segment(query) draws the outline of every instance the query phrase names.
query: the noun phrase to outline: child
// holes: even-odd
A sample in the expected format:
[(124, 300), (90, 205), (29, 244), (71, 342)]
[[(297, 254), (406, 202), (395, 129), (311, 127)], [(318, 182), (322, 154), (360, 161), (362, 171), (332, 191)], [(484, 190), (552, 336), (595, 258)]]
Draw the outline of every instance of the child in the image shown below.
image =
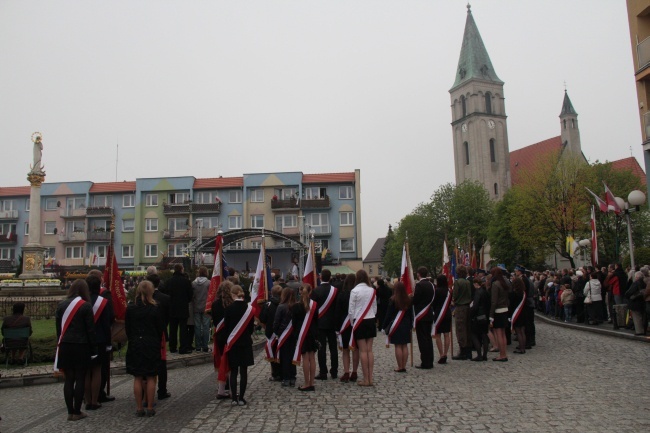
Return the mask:
[[(248, 304), (244, 300), (244, 290), (239, 286), (235, 284), (230, 291), (234, 302), (225, 309), (224, 316), (224, 325), (228, 338), (225, 349), (230, 369), (230, 385), (232, 405), (245, 406), (247, 403), (244, 397), (247, 385), (247, 368), (254, 364), (254, 359), (252, 347), (252, 335), (254, 328), (253, 314)], [(240, 390), (237, 395), (237, 380), (239, 374), (240, 380)], [(234, 330), (239, 326), (245, 330), (241, 334)]]
[(562, 292), (561, 299), (561, 303), (563, 304), (565, 316), (565, 322), (567, 323), (571, 322), (572, 314), (572, 309), (575, 298), (575, 296), (569, 285), (565, 284)]

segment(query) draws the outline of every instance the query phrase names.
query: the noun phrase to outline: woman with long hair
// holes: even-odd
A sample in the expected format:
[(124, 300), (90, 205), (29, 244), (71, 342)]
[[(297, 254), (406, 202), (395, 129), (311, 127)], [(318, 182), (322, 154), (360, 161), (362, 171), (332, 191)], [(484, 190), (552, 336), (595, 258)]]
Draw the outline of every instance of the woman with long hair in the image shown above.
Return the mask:
[(58, 342), (57, 354), (55, 364), (55, 370), (62, 370), (65, 377), (64, 392), (64, 397), (68, 412), (68, 421), (76, 421), (84, 418), (88, 415), (81, 411), (82, 402), (84, 397), (86, 373), (90, 365), (91, 359), (97, 356), (97, 349), (93, 315), (88, 286), (84, 280), (78, 279), (71, 284), (68, 290), (66, 298), (58, 304), (55, 315), (55, 319)]
[[(158, 370), (161, 358), (161, 351), (160, 344), (164, 328), (162, 314), (153, 298), (154, 286), (150, 281), (146, 280), (139, 283), (136, 289), (135, 301), (127, 307), (125, 321), (125, 329), (128, 340), (128, 344), (126, 356), (126, 372), (134, 376), (134, 382), (133, 389), (136, 402), (136, 416), (141, 417), (146, 416), (150, 417), (156, 414), (153, 408)], [(143, 393), (145, 394), (147, 403), (146, 414), (143, 407)]]
[(353, 329), (353, 338), (357, 346), (360, 353), (360, 360), (364, 377), (362, 381), (356, 383), (360, 386), (373, 386), (373, 374), (374, 364), (373, 341), (376, 336), (376, 330), (375, 319), (377, 308), (375, 289), (370, 286), (368, 275), (365, 270), (362, 269), (356, 272), (355, 281), (355, 286), (351, 292), (348, 312)]
[[(252, 345), (252, 334), (254, 330), (254, 322), (252, 314), (249, 317), (248, 323), (244, 321), (248, 310), (248, 304), (245, 300), (245, 295), (243, 289), (238, 285), (234, 285), (231, 290), (233, 301), (225, 310), (224, 315), (224, 326), (229, 340), (232, 333), (239, 336), (227, 342), (229, 348), (227, 354), (228, 363), (230, 368), (230, 385), (232, 405), (246, 406), (247, 402), (244, 397), (247, 386), (247, 371), (248, 367), (254, 365), (254, 359)], [(238, 325), (244, 326), (242, 333), (233, 332)], [(239, 377), (239, 393), (237, 393), (238, 375)]]
[[(295, 348), (300, 351), (302, 362), (304, 381), (303, 386), (298, 388), (301, 391), (315, 391), (315, 387), (314, 383), (316, 367), (316, 361), (315, 354), (318, 349), (317, 343), (318, 337), (318, 307), (315, 302), (310, 302), (312, 288), (310, 284), (302, 284), (300, 288), (300, 301), (293, 305), (292, 310), (292, 316), (293, 332), (296, 338), (296, 344), (300, 346)], [(305, 321), (310, 319), (311, 316), (311, 321), (306, 323)]]
[(345, 279), (341, 291), (337, 297), (337, 301), (335, 314), (336, 332), (339, 343), (339, 347), (342, 353), (342, 358), (344, 373), (340, 379), (340, 381), (345, 383), (350, 382), (356, 382), (358, 376), (357, 372), (359, 364), (359, 350), (352, 351), (352, 372), (350, 373), (350, 352), (349, 344), (352, 331), (352, 327), (348, 317), (348, 311), (351, 291), (355, 285), (355, 274), (348, 274)]
[(278, 337), (278, 347), (282, 386), (286, 387), (291, 386), (295, 386), (296, 374), (296, 366), (292, 363), (292, 359), (295, 348), (296, 340), (291, 329), (292, 325), (292, 309), (295, 303), (295, 290), (289, 286), (282, 289), (280, 297), (280, 302), (277, 308), (273, 324), (273, 331)]
[(443, 273), (436, 278), (435, 295), (432, 304), (432, 308), (435, 318), (434, 323), (435, 331), (434, 336), (439, 354), (438, 364), (445, 364), (447, 360), (447, 355), (451, 346), (451, 336), (452, 318), (450, 305), (451, 303), (451, 295), (449, 291), (447, 278)]
[[(215, 333), (213, 337), (213, 342), (214, 346), (213, 353), (215, 370), (219, 370), (221, 358), (228, 335), (222, 322), (224, 318), (225, 309), (233, 302), (231, 292), (231, 288), (235, 285), (231, 282), (227, 280), (220, 283), (214, 300), (211, 307), (211, 314)], [(226, 372), (221, 372), (217, 378), (217, 383), (218, 389), (216, 399), (226, 399), (231, 397), (226, 390)]]
[(501, 269), (495, 267), (490, 271), (491, 277), (490, 284), (491, 298), (490, 317), (489, 315), (490, 324), (490, 328), (494, 329), (497, 343), (499, 350), (499, 356), (492, 361), (504, 362), (508, 361), (506, 349), (507, 344), (506, 339), (505, 328), (509, 326), (508, 319), (509, 293), (510, 287), (504, 278)]
[(393, 295), (390, 299), (387, 309), (385, 319), (382, 327), (388, 336), (388, 343), (395, 345), (395, 355), (397, 367), (394, 371), (400, 373), (405, 373), (408, 359), (408, 344), (411, 340), (411, 332), (413, 321), (413, 316), (412, 301), (406, 292), (405, 285), (401, 282), (394, 284)]

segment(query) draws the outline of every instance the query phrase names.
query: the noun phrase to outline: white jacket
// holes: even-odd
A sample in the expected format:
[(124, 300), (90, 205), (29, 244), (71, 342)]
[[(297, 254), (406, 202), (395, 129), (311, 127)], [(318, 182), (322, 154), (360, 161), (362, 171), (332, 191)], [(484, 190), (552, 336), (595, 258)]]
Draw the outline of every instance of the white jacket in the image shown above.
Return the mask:
[(601, 286), (599, 279), (590, 279), (585, 286), (583, 292), (586, 298), (591, 292), (591, 298), (594, 302), (598, 301), (602, 301)]

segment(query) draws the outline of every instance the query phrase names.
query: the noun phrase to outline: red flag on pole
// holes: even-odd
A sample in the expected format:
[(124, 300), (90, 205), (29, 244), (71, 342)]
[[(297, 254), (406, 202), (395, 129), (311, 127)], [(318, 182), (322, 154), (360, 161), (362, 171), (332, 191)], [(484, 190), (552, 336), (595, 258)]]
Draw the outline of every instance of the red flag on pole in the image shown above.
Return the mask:
[(223, 237), (220, 231), (215, 240), (214, 265), (206, 302), (205, 311), (207, 312), (211, 310), (213, 301), (214, 302), (218, 288), (222, 281), (228, 276), (224, 274), (223, 245)]
[(615, 199), (615, 197), (611, 191), (603, 181), (603, 183), (605, 188), (606, 196), (606, 202), (608, 206), (608, 210), (610, 210), (614, 211), (617, 215), (621, 213), (622, 211)]
[(106, 263), (103, 276), (104, 281), (108, 288), (111, 294), (115, 318), (119, 320), (125, 320), (126, 306), (127, 306), (126, 297), (118, 266), (112, 243), (108, 245), (108, 247)]
[(303, 276), (302, 281), (309, 284), (315, 289), (317, 282), (317, 278), (314, 259), (314, 244), (312, 241), (310, 244), (308, 256), (306, 262)]
[(592, 266), (597, 266), (598, 262), (598, 253), (597, 236), (596, 227), (595, 212), (595, 208), (596, 207), (592, 206), (591, 211), (591, 258)]
[(608, 212), (608, 206), (606, 202), (593, 192), (587, 188), (585, 189), (595, 198), (601, 212)]
[(253, 283), (252, 283), (250, 292), (251, 300), (250, 305), (253, 307), (255, 316), (259, 315), (260, 310), (258, 306), (258, 300), (262, 300), (266, 298), (267, 276), (265, 270), (266, 270), (265, 263), (266, 257), (264, 236), (262, 236), (262, 240), (260, 248), (260, 253)]
[(413, 291), (415, 285), (412, 266), (408, 249), (408, 241), (405, 241), (403, 248), (403, 253), (401, 267), (401, 276), (400, 281), (405, 285), (406, 293), (410, 295)]

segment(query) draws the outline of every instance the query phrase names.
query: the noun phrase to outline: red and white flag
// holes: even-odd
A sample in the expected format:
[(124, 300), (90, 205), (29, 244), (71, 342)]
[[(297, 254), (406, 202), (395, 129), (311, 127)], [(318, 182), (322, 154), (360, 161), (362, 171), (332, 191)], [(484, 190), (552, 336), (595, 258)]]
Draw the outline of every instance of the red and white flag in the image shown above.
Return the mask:
[(259, 316), (259, 307), (257, 301), (266, 299), (267, 277), (265, 261), (266, 255), (264, 237), (263, 235), (260, 249), (260, 253), (257, 266), (253, 283), (252, 283), (250, 292), (251, 300), (250, 304), (253, 308), (255, 312), (255, 316)]
[(211, 311), (212, 305), (215, 299), (218, 288), (221, 283), (225, 278), (224, 274), (223, 257), (223, 237), (220, 232), (215, 239), (214, 266), (206, 300), (205, 312)]
[(598, 262), (598, 246), (596, 226), (595, 211), (594, 205), (591, 209), (591, 256), (592, 266), (597, 266)]
[(415, 285), (412, 266), (408, 249), (408, 241), (405, 241), (403, 248), (403, 251), (401, 267), (401, 274), (400, 281), (405, 285), (406, 293), (410, 295), (413, 291)]
[(453, 278), (451, 270), (450, 257), (448, 251), (446, 240), (443, 243), (443, 273), (447, 278), (449, 288), (453, 285)]
[(608, 211), (610, 210), (614, 211), (617, 215), (621, 213), (622, 211), (615, 199), (615, 197), (611, 191), (603, 181), (603, 183), (605, 188), (606, 196), (606, 202), (608, 206)]
[(312, 241), (310, 244), (309, 251), (305, 267), (303, 276), (302, 281), (311, 285), (312, 288), (316, 287), (317, 283), (317, 278), (314, 257), (314, 244)]
[(593, 192), (587, 188), (585, 189), (595, 198), (599, 208), (601, 212), (608, 212), (608, 206), (606, 202)]

